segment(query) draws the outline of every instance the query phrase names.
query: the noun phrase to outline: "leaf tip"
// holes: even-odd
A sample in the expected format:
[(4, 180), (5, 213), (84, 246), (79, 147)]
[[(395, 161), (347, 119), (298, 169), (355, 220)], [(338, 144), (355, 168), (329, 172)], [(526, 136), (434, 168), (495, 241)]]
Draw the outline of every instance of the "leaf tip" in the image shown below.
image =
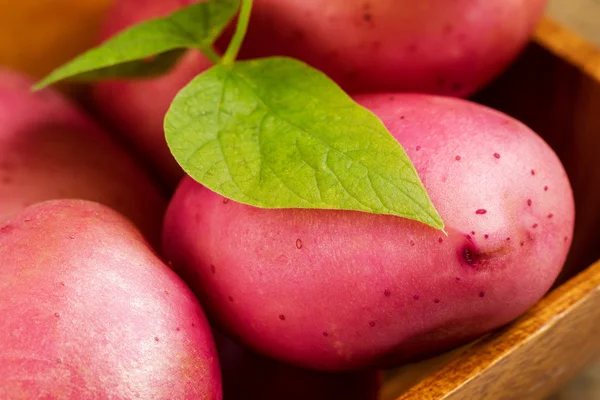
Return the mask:
[(428, 224), (431, 226), (438, 230), (440, 230), (447, 238), (448, 234), (445, 229), (445, 225), (440, 215), (436, 212), (432, 219), (432, 223)]
[(60, 80), (62, 79), (60, 78), (57, 79), (56, 75), (56, 71), (52, 71), (51, 73), (32, 85), (31, 89), (34, 93), (35, 92), (39, 91), (45, 88), (50, 86)]
[(41, 90), (49, 86), (50, 84), (47, 79), (44, 79), (40, 81), (31, 86), (31, 90), (32, 92), (36, 92)]

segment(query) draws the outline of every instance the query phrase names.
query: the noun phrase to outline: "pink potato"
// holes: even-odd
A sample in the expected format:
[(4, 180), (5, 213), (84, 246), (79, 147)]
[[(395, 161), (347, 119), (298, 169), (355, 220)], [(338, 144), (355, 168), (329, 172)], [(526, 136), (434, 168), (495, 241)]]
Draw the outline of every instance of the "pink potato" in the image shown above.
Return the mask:
[[(473, 93), (500, 73), (526, 45), (547, 1), (542, 0), (296, 0), (255, 0), (248, 32), (241, 54), (242, 59), (276, 55), (289, 56), (303, 60), (326, 73), (349, 92), (410, 91), (465, 96)], [(228, 43), (223, 40), (222, 49)]]
[(539, 300), (551, 286), (563, 264), (570, 245), (574, 222), (574, 205), (570, 184), (559, 159), (544, 141), (523, 124), (499, 112), (464, 100), (428, 95), (404, 94), (375, 94), (356, 97), (358, 101), (378, 115), (407, 152), (445, 223), (448, 235), (420, 223), (398, 217), (346, 211), (291, 209), (260, 209), (227, 200), (188, 178), (182, 182), (167, 210), (163, 241), (166, 257), (196, 291), (212, 319), (229, 334), (256, 351), (287, 362), (321, 370), (349, 370), (368, 366), (387, 367), (457, 346), (514, 319)]
[(0, 315), (0, 399), (192, 399), (217, 400), (222, 398), (219, 365), (213, 337), (200, 305), (184, 282), (158, 258), (135, 227), (120, 214), (100, 204), (81, 200), (54, 200), (33, 205), (0, 225)]
[(374, 370), (353, 372), (331, 373), (307, 370), (279, 362), (256, 354), (238, 345), (221, 334), (214, 332), (221, 366), (224, 400), (330, 400), (334, 399), (353, 400), (377, 400), (379, 388), (381, 381), (381, 373)]
[[(172, 156), (166, 142), (163, 127), (164, 117), (177, 92), (193, 78), (213, 64), (199, 51), (188, 51), (170, 72), (159, 77), (148, 79), (103, 81), (96, 84), (93, 90), (93, 101), (98, 113), (108, 120), (120, 133), (144, 158), (148, 163), (161, 177), (164, 184), (169, 188), (174, 188), (184, 175), (183, 171)], [(102, 41), (139, 22), (167, 15), (179, 8), (199, 1), (193, 0), (116, 0), (104, 23), (101, 35)]]
[(33, 82), (20, 74), (0, 69), (0, 222), (30, 205), (41, 201), (62, 198), (80, 198), (103, 203), (117, 210), (135, 222), (153, 242), (159, 242), (160, 232), (166, 201), (148, 175), (107, 133), (102, 131), (86, 116), (55, 91), (48, 89), (35, 93), (30, 91)]

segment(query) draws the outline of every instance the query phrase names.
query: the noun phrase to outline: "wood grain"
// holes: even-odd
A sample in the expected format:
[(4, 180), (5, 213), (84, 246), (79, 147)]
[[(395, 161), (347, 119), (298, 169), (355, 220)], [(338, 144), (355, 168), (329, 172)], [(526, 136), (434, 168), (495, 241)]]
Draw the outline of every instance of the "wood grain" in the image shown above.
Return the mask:
[(456, 357), (442, 368), (419, 383), (397, 399), (402, 400), (448, 400), (481, 399), (491, 400), (540, 399), (550, 394), (596, 357), (600, 355), (600, 341), (598, 337), (600, 330), (600, 261), (553, 292), (530, 310), (527, 314), (511, 325), (488, 336)]
[(569, 29), (547, 16), (539, 24), (534, 34), (534, 40), (540, 45), (562, 59), (579, 68), (600, 83), (600, 51), (598, 51), (598, 47)]
[(600, 164), (597, 159), (600, 146), (600, 50), (547, 17), (540, 24), (535, 34), (535, 40), (509, 70), (473, 99), (507, 113), (529, 125), (551, 145), (563, 163), (571, 181), (576, 203), (576, 228), (569, 257), (553, 291), (515, 322), (486, 336), (466, 347), (444, 355), (389, 372), (381, 393), (381, 400), (471, 400), (540, 399), (550, 394), (583, 369), (587, 363), (600, 356), (600, 261), (600, 194)]

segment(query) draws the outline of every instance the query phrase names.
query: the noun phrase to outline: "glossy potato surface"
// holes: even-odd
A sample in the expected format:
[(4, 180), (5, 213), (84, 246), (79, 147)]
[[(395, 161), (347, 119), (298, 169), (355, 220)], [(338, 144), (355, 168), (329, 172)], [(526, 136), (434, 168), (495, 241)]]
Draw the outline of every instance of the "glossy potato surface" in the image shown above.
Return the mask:
[(221, 386), (219, 364), (212, 334), (200, 305), (183, 281), (158, 258), (139, 232), (127, 219), (105, 206), (81, 200), (55, 200), (32, 206), (0, 225), (0, 315), (0, 398), (5, 399), (194, 399), (221, 400)]

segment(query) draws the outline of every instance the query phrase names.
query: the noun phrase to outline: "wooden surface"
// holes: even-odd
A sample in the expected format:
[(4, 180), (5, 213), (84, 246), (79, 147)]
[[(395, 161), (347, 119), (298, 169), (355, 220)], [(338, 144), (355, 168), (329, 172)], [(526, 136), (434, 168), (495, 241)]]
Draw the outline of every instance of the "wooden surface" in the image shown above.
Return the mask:
[(600, 0), (550, 0), (547, 9), (548, 14), (565, 26), (582, 36), (600, 48)]
[[(600, 45), (596, 45), (574, 31), (559, 23), (551, 17), (545, 17), (538, 26), (533, 39), (539, 44), (560, 58), (576, 66), (600, 83), (600, 51), (598, 51)], [(600, 35), (600, 15), (598, 15), (597, 27)]]
[(600, 362), (598, 359), (594, 364), (587, 368), (581, 373), (579, 374), (566, 385), (545, 400), (596, 400), (600, 399)]
[(541, 399), (552, 393), (571, 378), (582, 371), (587, 363), (600, 357), (600, 261), (600, 221), (600, 165), (598, 161), (600, 146), (600, 50), (547, 17), (539, 26), (533, 43), (506, 73), (473, 99), (505, 112), (529, 125), (553, 147), (565, 166), (573, 187), (577, 212), (574, 239), (567, 263), (553, 291), (516, 322), (452, 353), (390, 372), (382, 390), (381, 400), (466, 400)]
[(502, 330), (493, 333), (454, 358), (442, 368), (400, 396), (398, 400), (450, 400), (483, 399), (489, 400), (540, 399), (552, 393), (593, 359), (600, 355), (600, 271), (600, 261), (553, 292), (540, 302), (517, 322)]
[(21, 71), (31, 75), (39, 79), (56, 67), (67, 61), (89, 47), (94, 43), (101, 19), (113, 0), (0, 0), (0, 65)]

